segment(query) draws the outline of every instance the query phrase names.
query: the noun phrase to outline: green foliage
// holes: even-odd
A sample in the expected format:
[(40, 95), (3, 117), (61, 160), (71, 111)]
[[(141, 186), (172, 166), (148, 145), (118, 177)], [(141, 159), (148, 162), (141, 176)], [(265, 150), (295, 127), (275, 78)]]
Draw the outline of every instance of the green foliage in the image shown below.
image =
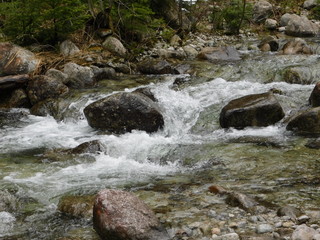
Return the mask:
[(156, 30), (162, 26), (163, 22), (161, 19), (154, 18), (154, 13), (151, 9), (149, 0), (128, 0), (124, 1), (114, 2), (118, 5), (113, 8), (113, 16), (114, 22), (118, 22), (117, 28), (122, 38), (131, 41), (140, 41), (147, 37), (149, 38), (155, 36)]
[(312, 18), (316, 20), (320, 20), (320, 0), (317, 1), (317, 6), (315, 7), (311, 10), (311, 14)]
[(244, 21), (249, 20), (252, 15), (252, 4), (248, 4), (246, 0), (230, 0), (225, 2), (224, 2), (223, 6), (217, 7), (213, 9), (212, 14), (212, 21), (214, 25), (217, 29), (221, 29), (224, 24), (229, 34), (238, 34), (244, 22)]
[(16, 0), (5, 3), (0, 3), (0, 14), (4, 20), (2, 30), (8, 37), (21, 44), (29, 44), (36, 41), (44, 43), (49, 43), (53, 44), (58, 41), (65, 39), (67, 35), (83, 26), (83, 24), (87, 17), (85, 10), (85, 5), (79, 0)]

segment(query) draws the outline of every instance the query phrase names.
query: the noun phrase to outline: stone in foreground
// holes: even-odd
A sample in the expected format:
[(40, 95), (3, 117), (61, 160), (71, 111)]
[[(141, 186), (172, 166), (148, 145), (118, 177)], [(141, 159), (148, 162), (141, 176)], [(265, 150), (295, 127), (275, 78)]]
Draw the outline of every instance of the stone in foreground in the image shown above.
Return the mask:
[(90, 126), (94, 128), (107, 131), (113, 133), (121, 133), (130, 132), (133, 130), (142, 130), (150, 133), (154, 132), (163, 127), (164, 123), (163, 117), (156, 103), (155, 103), (148, 97), (138, 93), (126, 93), (124, 92), (115, 94), (88, 105), (84, 110), (84, 112)]
[(123, 240), (168, 240), (169, 238), (167, 233), (161, 226), (154, 213), (149, 209), (147, 205), (134, 195), (128, 192), (117, 190), (106, 189), (99, 192), (95, 200), (93, 212), (93, 224), (95, 229), (102, 239)]
[(220, 114), (220, 123), (221, 127), (226, 128), (233, 127), (238, 129), (242, 129), (246, 127), (252, 126), (261, 127), (272, 125), (281, 120), (285, 115), (281, 106), (273, 94), (269, 92), (266, 93), (249, 95), (233, 100), (226, 105), (222, 110)]

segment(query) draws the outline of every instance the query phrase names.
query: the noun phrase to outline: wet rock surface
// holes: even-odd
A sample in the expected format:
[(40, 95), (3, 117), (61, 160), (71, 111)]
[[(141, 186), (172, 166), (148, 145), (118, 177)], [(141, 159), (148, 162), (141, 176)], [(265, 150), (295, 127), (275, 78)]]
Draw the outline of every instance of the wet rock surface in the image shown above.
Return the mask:
[(118, 93), (93, 103), (88, 106), (83, 110), (90, 126), (97, 129), (106, 130), (110, 132), (120, 133), (129, 132), (135, 129), (138, 130), (143, 130), (147, 132), (154, 132), (162, 128), (164, 124), (163, 117), (157, 105), (148, 97), (141, 94), (129, 93)]
[(250, 95), (237, 99), (233, 100), (225, 106), (222, 110), (220, 114), (220, 124), (223, 128), (234, 127), (239, 129), (244, 128), (248, 126), (266, 126), (274, 124), (279, 121), (284, 117), (284, 113), (282, 108), (279, 103), (275, 97), (272, 93), (268, 92), (268, 93)]

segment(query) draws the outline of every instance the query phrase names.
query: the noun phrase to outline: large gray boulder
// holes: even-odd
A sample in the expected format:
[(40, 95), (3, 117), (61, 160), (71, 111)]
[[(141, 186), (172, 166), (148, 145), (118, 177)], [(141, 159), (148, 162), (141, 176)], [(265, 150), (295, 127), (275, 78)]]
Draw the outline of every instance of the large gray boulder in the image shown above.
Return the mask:
[(206, 60), (213, 62), (220, 61), (236, 61), (241, 60), (241, 58), (240, 54), (235, 48), (230, 46), (225, 46), (227, 47), (207, 47), (203, 49), (202, 50), (199, 54), (198, 57), (199, 59)]
[(232, 127), (240, 129), (250, 126), (255, 126), (259, 127), (272, 125), (279, 121), (284, 117), (284, 113), (282, 108), (277, 100), (273, 94), (269, 92), (266, 93), (250, 95), (235, 99), (228, 103), (222, 110), (220, 114), (220, 123), (221, 127), (226, 128)]
[(129, 132), (133, 130), (142, 130), (150, 133), (162, 128), (164, 124), (163, 117), (157, 105), (148, 97), (139, 93), (131, 93), (121, 92), (95, 102), (89, 105), (84, 109), (84, 113), (90, 126), (94, 128), (108, 131), (114, 133), (122, 133)]
[(107, 189), (99, 192), (95, 200), (93, 212), (93, 226), (102, 239), (123, 240), (168, 240), (169, 237), (166, 231), (162, 228), (160, 223), (153, 212), (152, 212), (148, 206), (137, 197), (131, 193), (118, 190)]
[(68, 84), (71, 88), (80, 88), (93, 86), (95, 83), (94, 74), (93, 70), (89, 67), (87, 67), (81, 66), (75, 63), (70, 62), (70, 63), (65, 64), (63, 72), (68, 76), (66, 80)]
[(114, 54), (121, 57), (125, 57), (127, 52), (126, 48), (125, 48), (121, 42), (121, 41), (114, 37), (110, 36), (102, 44), (105, 49)]
[(31, 103), (33, 105), (43, 100), (50, 98), (58, 98), (59, 96), (63, 96), (65, 95), (69, 92), (69, 88), (61, 82), (52, 78), (51, 78), (44, 75), (40, 75), (42, 76), (37, 76), (30, 80), (27, 89), (27, 93)]
[(285, 33), (290, 36), (303, 37), (310, 37), (318, 35), (320, 30), (319, 25), (311, 21), (305, 16), (299, 16), (295, 14), (291, 14), (288, 18), (289, 20), (286, 26), (286, 28)]
[(253, 21), (256, 23), (263, 23), (268, 17), (272, 15), (273, 11), (273, 7), (272, 4), (267, 1), (263, 0), (260, 0), (254, 4), (253, 13)]
[(10, 43), (6, 42), (2, 43), (0, 43), (0, 76), (26, 74), (30, 73), (36, 70), (36, 69), (40, 63), (40, 60), (30, 51)]
[(312, 108), (302, 112), (293, 117), (289, 122), (286, 128), (288, 130), (293, 132), (298, 135), (311, 136), (320, 136), (320, 107), (315, 107), (317, 108)]

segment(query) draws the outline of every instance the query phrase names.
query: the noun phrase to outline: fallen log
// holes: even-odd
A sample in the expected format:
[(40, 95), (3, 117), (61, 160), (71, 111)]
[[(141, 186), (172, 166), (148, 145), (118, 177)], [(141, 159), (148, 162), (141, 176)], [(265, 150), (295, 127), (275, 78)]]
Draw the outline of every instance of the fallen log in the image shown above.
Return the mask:
[(16, 88), (19, 87), (24, 84), (28, 82), (30, 78), (28, 74), (22, 74), (20, 75), (12, 75), (1, 77), (0, 78), (0, 89)]

